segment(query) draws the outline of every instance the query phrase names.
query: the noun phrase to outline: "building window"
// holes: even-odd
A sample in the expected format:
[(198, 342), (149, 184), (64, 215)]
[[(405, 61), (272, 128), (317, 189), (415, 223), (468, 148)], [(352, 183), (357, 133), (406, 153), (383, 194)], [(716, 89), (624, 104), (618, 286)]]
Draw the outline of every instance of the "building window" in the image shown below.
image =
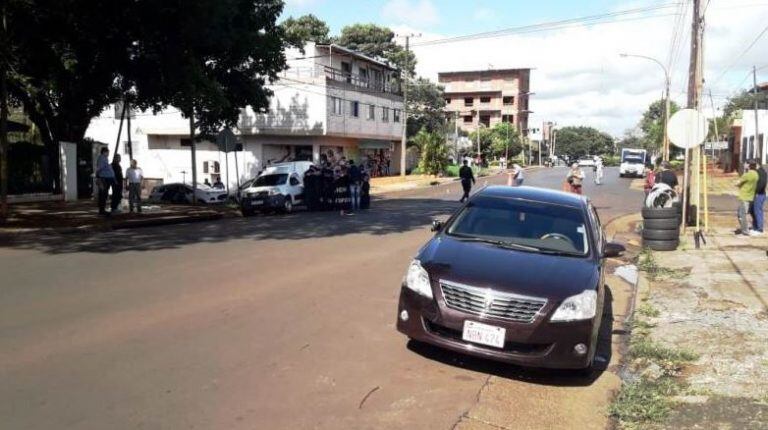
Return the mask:
[(385, 107), (383, 107), (382, 110), (382, 121), (385, 122), (389, 122), (389, 108)]
[(480, 97), (480, 103), (490, 103), (491, 99), (490, 97)]
[(463, 116), (463, 122), (466, 123), (472, 123), (473, 121), (473, 116), (469, 115), (465, 116)]
[(490, 127), (490, 119), (491, 119), (490, 115), (482, 115), (479, 120), (480, 124), (484, 125), (486, 127)]
[(445, 98), (445, 101), (446, 105), (450, 105), (451, 103), (451, 98)]
[(185, 147), (191, 147), (192, 142), (190, 138), (181, 138), (180, 141), (180, 146)]
[(393, 112), (393, 118), (394, 122), (399, 123), (400, 121), (400, 110), (398, 109), (394, 109)]
[(474, 106), (473, 105), (474, 99), (471, 97), (466, 97), (468, 98), (464, 98), (464, 105), (468, 107)]
[(332, 111), (334, 115), (343, 115), (343, 108), (342, 101), (340, 98), (336, 97), (331, 97), (332, 105)]
[(503, 99), (503, 105), (513, 105), (514, 103), (514, 96), (504, 96)]
[(367, 119), (370, 120), (375, 120), (375, 106), (373, 105), (369, 105), (368, 108)]
[(359, 102), (357, 101), (350, 101), (350, 116), (353, 117), (359, 117)]
[(514, 115), (508, 114), (510, 115), (502, 115), (502, 122), (507, 123), (513, 123), (514, 121)]
[(203, 172), (204, 174), (208, 174), (209, 172), (209, 161), (208, 163), (207, 161), (203, 163)]

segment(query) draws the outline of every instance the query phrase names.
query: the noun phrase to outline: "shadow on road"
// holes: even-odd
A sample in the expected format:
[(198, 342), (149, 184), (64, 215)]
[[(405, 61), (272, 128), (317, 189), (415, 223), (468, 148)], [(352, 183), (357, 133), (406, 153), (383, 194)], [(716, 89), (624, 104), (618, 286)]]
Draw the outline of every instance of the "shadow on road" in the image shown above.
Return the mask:
[(82, 252), (115, 253), (130, 251), (149, 251), (178, 248), (189, 244), (206, 243), (216, 243), (239, 239), (266, 240), (294, 240), (329, 237), (363, 233), (373, 235), (383, 235), (404, 232), (428, 226), (434, 218), (448, 215), (460, 206), (458, 202), (438, 199), (397, 198), (391, 199), (374, 200), (371, 209), (359, 212), (352, 216), (341, 216), (338, 211), (324, 212), (309, 212), (301, 211), (288, 215), (267, 215), (244, 218), (238, 218), (192, 224), (144, 228), (96, 233), (37, 233), (11, 234), (0, 236), (0, 247), (33, 250), (54, 254)]
[(536, 368), (527, 368), (473, 357), (446, 350), (423, 343), (410, 340), (407, 345), (408, 349), (426, 358), (445, 364), (495, 376), (543, 385), (562, 386), (589, 386), (607, 369), (611, 359), (612, 342), (613, 310), (613, 296), (610, 289), (606, 284), (606, 289), (603, 314), (598, 341), (594, 371), (587, 375), (580, 371)]

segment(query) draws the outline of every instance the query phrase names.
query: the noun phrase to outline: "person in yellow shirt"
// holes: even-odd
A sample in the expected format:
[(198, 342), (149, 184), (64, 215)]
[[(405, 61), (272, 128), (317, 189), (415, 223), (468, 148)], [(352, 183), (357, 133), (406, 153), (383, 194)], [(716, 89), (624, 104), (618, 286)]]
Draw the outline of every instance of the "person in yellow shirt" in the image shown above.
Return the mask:
[(738, 197), (739, 203), (737, 214), (740, 227), (736, 234), (746, 236), (757, 236), (756, 232), (750, 231), (747, 219), (747, 215), (750, 211), (750, 205), (753, 201), (755, 197), (757, 184), (759, 177), (756, 171), (756, 164), (755, 160), (748, 160), (748, 169), (741, 177), (737, 185), (739, 189)]

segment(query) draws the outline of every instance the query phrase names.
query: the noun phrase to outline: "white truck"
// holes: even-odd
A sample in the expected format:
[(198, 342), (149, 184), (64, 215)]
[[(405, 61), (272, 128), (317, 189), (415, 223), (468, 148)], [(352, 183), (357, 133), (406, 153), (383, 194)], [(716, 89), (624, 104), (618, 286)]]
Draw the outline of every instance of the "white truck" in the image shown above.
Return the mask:
[(258, 211), (262, 212), (277, 210), (288, 213), (292, 211), (295, 205), (302, 204), (304, 189), (303, 179), (305, 173), (314, 163), (307, 161), (290, 162), (274, 164), (268, 167), (251, 183), (249, 187), (241, 190), (240, 206), (242, 214), (246, 216), (251, 215)]
[(623, 148), (621, 154), (621, 160), (619, 170), (619, 176), (622, 177), (633, 176), (641, 178), (645, 176), (645, 167), (647, 152), (645, 149), (639, 149)]

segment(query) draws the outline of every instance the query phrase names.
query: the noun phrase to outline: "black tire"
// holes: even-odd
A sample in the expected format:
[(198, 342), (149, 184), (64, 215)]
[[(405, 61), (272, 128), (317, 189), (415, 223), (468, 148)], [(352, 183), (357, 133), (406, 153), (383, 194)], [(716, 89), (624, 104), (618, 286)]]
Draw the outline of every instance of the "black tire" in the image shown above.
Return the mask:
[(286, 214), (289, 214), (293, 212), (293, 204), (291, 196), (290, 195), (285, 197), (283, 205), (282, 212)]
[(679, 230), (676, 229), (672, 230), (661, 230), (649, 229), (645, 228), (642, 233), (643, 240), (662, 241), (671, 241), (679, 239)]
[(674, 207), (668, 208), (652, 208), (642, 207), (642, 215), (643, 219), (670, 219), (679, 217), (679, 213), (678, 209)]
[(620, 178), (624, 178), (626, 176), (624, 174), (620, 173), (619, 176)]
[(643, 228), (649, 230), (677, 230), (680, 225), (680, 216), (675, 218), (657, 218), (645, 219), (643, 222)]
[(655, 251), (671, 251), (676, 250), (679, 244), (679, 240), (651, 240), (643, 239), (643, 247), (645, 247)]

